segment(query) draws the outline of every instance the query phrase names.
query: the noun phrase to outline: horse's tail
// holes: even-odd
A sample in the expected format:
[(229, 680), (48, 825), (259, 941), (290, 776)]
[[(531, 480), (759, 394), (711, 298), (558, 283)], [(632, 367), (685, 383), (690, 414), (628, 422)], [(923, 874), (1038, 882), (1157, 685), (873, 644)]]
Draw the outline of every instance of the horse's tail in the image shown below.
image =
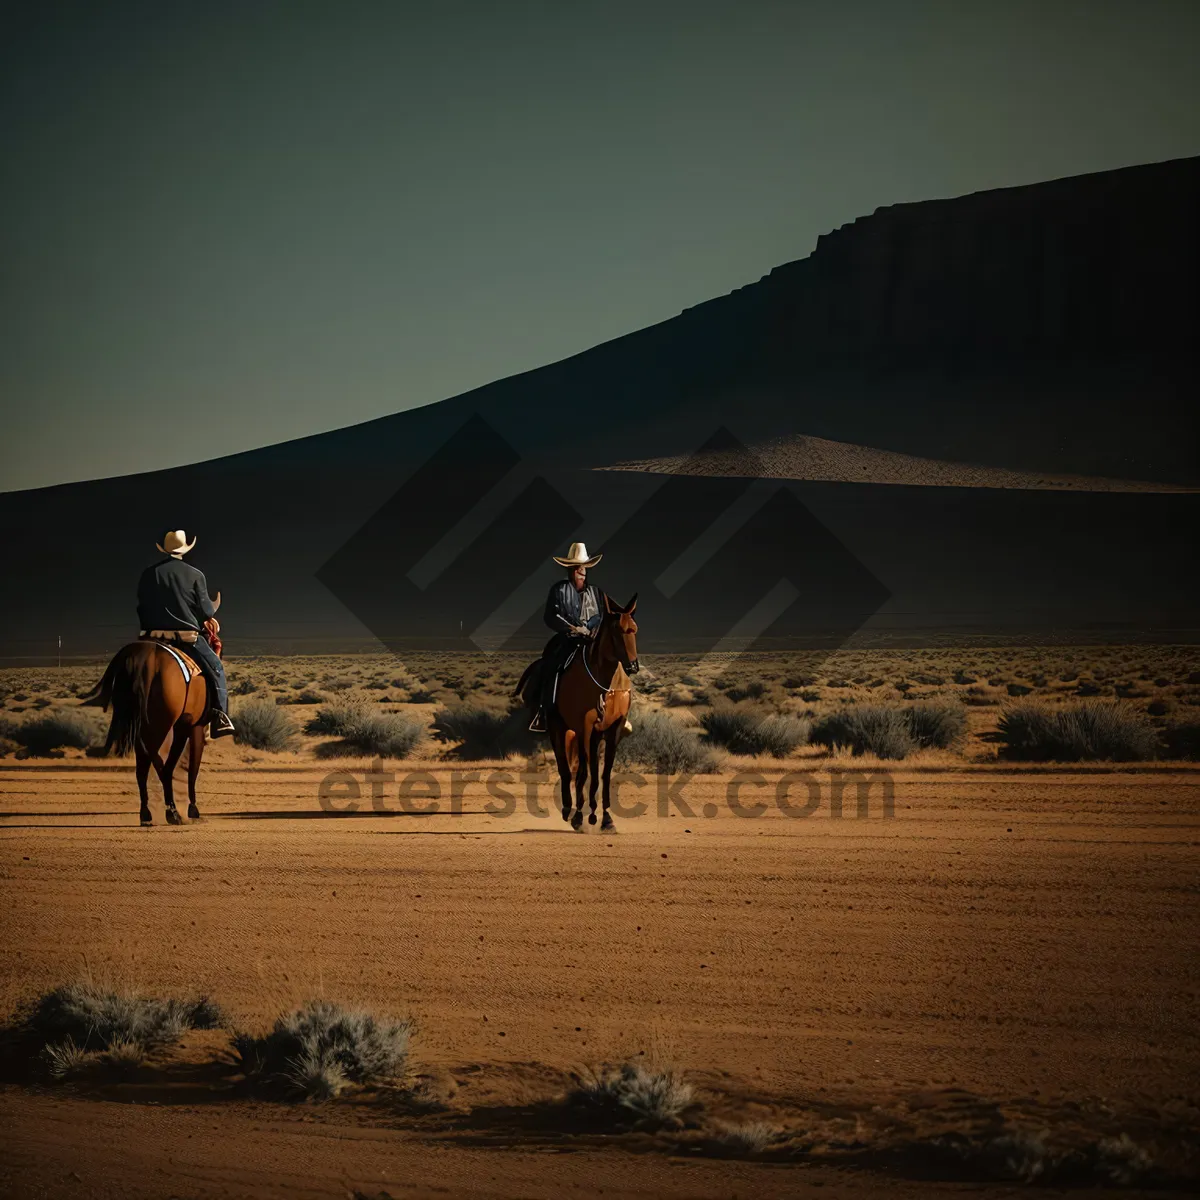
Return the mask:
[(107, 710), (112, 700), (114, 681), (124, 657), (124, 650), (117, 653), (110, 662), (101, 679), (90, 692), (79, 698), (79, 705), (84, 706), (95, 706)]
[(112, 709), (110, 728), (103, 748), (95, 752), (95, 756), (102, 757), (115, 750), (118, 755), (126, 755), (133, 750), (141, 734), (149, 689), (149, 675), (145, 669), (139, 670), (137, 660), (123, 649), (112, 659), (101, 680), (89, 694), (81, 699), (80, 704)]

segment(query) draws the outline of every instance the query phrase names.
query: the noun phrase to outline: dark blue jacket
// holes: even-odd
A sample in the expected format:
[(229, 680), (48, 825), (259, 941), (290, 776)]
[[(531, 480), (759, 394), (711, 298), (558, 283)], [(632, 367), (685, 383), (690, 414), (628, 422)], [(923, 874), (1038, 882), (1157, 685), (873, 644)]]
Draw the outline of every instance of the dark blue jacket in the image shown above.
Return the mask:
[(215, 614), (203, 572), (180, 559), (169, 556), (144, 569), (138, 584), (138, 615), (141, 629), (199, 630), (207, 618)]
[[(564, 579), (550, 586), (544, 613), (545, 624), (556, 633), (567, 633), (580, 623), (578, 619), (582, 600), (582, 593), (578, 592), (570, 579)], [(585, 623), (588, 629), (594, 629), (600, 622), (604, 613), (604, 593), (594, 584), (586, 584), (584, 591), (592, 593), (598, 611)]]

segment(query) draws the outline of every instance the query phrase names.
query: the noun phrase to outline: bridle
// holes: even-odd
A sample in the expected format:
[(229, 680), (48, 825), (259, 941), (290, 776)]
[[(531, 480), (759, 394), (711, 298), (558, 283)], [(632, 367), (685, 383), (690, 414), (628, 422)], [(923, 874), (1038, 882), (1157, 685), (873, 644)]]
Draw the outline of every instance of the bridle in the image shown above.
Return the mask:
[[(633, 686), (613, 688), (611, 679), (607, 685), (597, 679), (588, 660), (591, 653), (598, 647), (599, 637), (592, 644), (584, 648), (584, 652), (582, 656), (584, 668), (592, 682), (599, 688), (602, 694), (610, 692), (631, 692)], [(618, 668), (625, 666), (621, 653), (617, 654), (618, 662), (613, 674), (614, 679)], [(619, 627), (619, 623), (609, 632), (615, 632)], [(628, 669), (632, 669), (632, 664)]]

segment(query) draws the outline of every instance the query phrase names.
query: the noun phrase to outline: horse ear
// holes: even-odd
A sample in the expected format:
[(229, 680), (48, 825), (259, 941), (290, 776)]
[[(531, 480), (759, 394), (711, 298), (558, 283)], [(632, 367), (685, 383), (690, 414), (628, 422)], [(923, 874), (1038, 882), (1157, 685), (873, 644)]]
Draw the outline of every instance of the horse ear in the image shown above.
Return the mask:
[(637, 599), (637, 595), (636, 591), (631, 599), (622, 611), (627, 614), (633, 615), (632, 614), (636, 608)]

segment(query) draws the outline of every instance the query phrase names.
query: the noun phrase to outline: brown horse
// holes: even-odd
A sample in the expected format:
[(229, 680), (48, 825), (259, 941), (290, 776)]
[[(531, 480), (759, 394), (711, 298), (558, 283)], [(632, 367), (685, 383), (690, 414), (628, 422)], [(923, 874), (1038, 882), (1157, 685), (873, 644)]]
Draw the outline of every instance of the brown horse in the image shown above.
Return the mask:
[[(637, 600), (636, 593), (625, 607), (617, 607), (606, 594), (604, 615), (592, 638), (577, 653), (559, 681), (555, 703), (548, 715), (548, 730), (559, 770), (562, 793), (562, 817), (580, 831), (583, 821), (583, 790), (590, 771), (589, 824), (596, 824), (596, 792), (600, 783), (599, 750), (602, 741), (605, 747), (603, 770), (603, 832), (616, 831), (610, 811), (610, 781), (618, 742), (622, 738), (631, 705), (631, 678), (639, 669), (636, 641), (637, 625), (634, 618)], [(537, 708), (541, 659), (527, 668), (516, 688), (531, 710)], [(575, 810), (572, 816), (571, 791), (572, 776), (575, 782)]]
[[(175, 807), (172, 776), (185, 745), (189, 746), (188, 775), (189, 819), (200, 820), (195, 791), (209, 716), (208, 686), (201, 672), (189, 681), (165, 643), (142, 639), (126, 645), (113, 657), (101, 680), (80, 703), (107, 709), (111, 703), (113, 716), (102, 755), (115, 749), (118, 754), (128, 754), (132, 748), (136, 756), (136, 776), (141, 800), (140, 821), (143, 826), (153, 824), (147, 793), (148, 770), (153, 763), (163, 789), (166, 821), (173, 826), (185, 823)], [(169, 734), (174, 734), (165, 761), (160, 752)], [(187, 645), (171, 644), (187, 659)]]

